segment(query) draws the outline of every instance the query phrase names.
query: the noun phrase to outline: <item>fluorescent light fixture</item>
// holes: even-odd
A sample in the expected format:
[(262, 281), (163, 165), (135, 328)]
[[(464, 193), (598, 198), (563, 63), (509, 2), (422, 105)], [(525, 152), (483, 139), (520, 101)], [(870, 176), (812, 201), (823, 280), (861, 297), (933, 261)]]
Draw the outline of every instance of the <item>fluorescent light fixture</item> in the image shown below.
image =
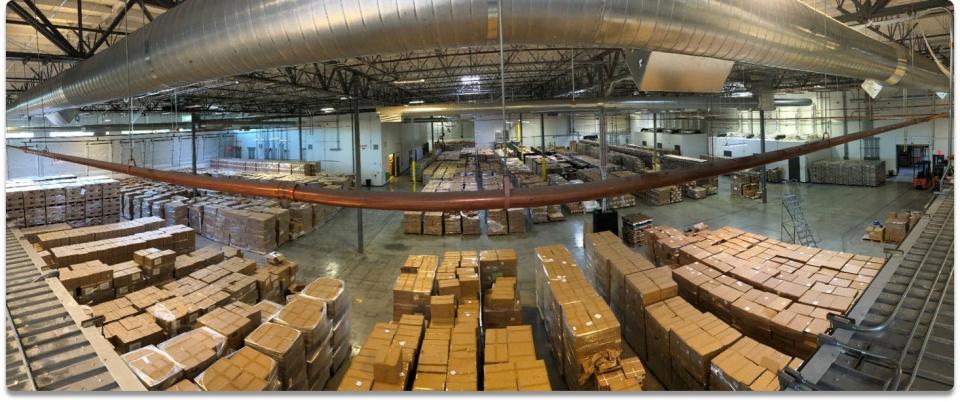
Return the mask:
[(480, 79), (481, 78), (477, 75), (467, 75), (469, 76), (464, 76), (460, 78), (461, 83), (466, 84), (475, 84), (479, 83)]
[(347, 96), (342, 96), (338, 99), (343, 100), (349, 100), (349, 97)]
[(731, 94), (731, 97), (738, 98), (744, 98), (753, 96), (753, 93), (752, 93), (748, 91), (743, 91), (739, 92), (735, 92)]
[(131, 131), (129, 130), (125, 130), (121, 131), (122, 136), (123, 135), (136, 134), (153, 134), (168, 133), (172, 130), (168, 129), (162, 129), (158, 130), (135, 130)]
[(19, 138), (33, 138), (35, 133), (31, 132), (9, 132), (4, 136), (8, 139)]
[(78, 131), (58, 131), (54, 132), (50, 132), (49, 137), (72, 137), (91, 136), (94, 134), (90, 132)]
[(418, 104), (422, 104), (426, 103), (422, 100), (416, 100), (408, 102), (408, 104), (413, 105)]
[(112, 121), (111, 119), (106, 119), (103, 121), (108, 123)]
[(325, 113), (331, 113), (335, 111), (335, 108), (329, 107), (325, 107), (327, 108), (322, 108), (321, 111)]
[(416, 80), (401, 80), (393, 81), (393, 84), (400, 85), (423, 83), (425, 82), (425, 79), (420, 79)]

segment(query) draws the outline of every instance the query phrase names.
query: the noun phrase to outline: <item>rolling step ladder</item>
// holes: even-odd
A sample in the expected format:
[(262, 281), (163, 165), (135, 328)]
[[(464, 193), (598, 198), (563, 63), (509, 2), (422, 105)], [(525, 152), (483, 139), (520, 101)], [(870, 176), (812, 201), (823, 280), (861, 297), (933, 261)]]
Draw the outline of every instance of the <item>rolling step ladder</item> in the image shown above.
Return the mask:
[(7, 390), (12, 391), (85, 391), (120, 390), (118, 386), (84, 334), (63, 306), (11, 229), (7, 228), (6, 237), (6, 255), (5, 266), (6, 286)]
[(784, 192), (781, 197), (782, 207), (781, 216), (782, 220), (781, 229), (781, 240), (791, 243), (812, 247), (817, 247), (817, 242), (813, 235), (811, 228), (804, 215), (799, 194), (798, 184), (795, 182), (789, 182), (784, 187)]

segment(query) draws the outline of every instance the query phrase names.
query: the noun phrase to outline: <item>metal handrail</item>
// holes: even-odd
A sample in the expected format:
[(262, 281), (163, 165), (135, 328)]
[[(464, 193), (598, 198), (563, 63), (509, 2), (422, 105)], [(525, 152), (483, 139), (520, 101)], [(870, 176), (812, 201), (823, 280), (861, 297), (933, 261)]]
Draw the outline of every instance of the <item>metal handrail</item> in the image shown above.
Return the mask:
[[(915, 363), (911, 370), (911, 374), (908, 382), (904, 390), (909, 390), (912, 386), (916, 378), (920, 364), (923, 358), (931, 336), (933, 332), (934, 325), (942, 307), (944, 303), (946, 294), (948, 293), (950, 283), (953, 277), (955, 271), (952, 267), (951, 269), (936, 308), (933, 313), (931, 321), (925, 335)], [(904, 348), (904, 354), (908, 348)]]
[[(853, 324), (847, 317), (833, 313), (827, 313), (828, 320), (835, 325), (835, 328), (845, 329), (857, 332), (878, 332), (886, 329), (894, 320), (906, 299), (906, 297), (901, 297), (888, 317), (882, 322), (878, 324), (869, 326)], [(904, 296), (912, 290), (922, 268), (933, 251), (933, 246), (945, 232), (946, 223), (940, 229), (936, 236), (931, 243), (931, 247), (927, 250), (904, 290)], [(952, 208), (943, 222), (949, 221), (954, 212)], [(945, 259), (940, 268), (942, 270), (948, 259)], [(951, 247), (953, 243), (951, 240)]]

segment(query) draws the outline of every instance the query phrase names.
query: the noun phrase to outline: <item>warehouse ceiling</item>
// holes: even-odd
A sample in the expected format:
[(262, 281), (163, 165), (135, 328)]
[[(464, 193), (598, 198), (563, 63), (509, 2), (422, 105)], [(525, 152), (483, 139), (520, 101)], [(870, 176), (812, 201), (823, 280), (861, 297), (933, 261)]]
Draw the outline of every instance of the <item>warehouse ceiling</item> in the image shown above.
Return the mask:
[[(317, 113), (350, 107), (348, 95), (358, 88), (364, 105), (400, 104), (418, 102), (491, 101), (500, 98), (500, 54), (498, 46), (424, 51), (334, 60), (257, 72), (227, 79), (201, 83), (135, 98), (135, 110), (179, 111), (271, 113)], [(6, 84), (8, 104), (24, 91), (115, 43), (129, 32), (133, 32), (183, 0), (13, 0), (7, 4), (7, 47)], [(638, 94), (625, 63), (624, 50), (597, 48), (588, 49), (533, 46), (509, 46), (504, 49), (506, 99), (523, 100), (571, 97), (633, 96)], [(926, 57), (935, 57), (949, 66), (949, 29), (952, 6), (948, 0), (801, 0), (806, 3), (878, 40), (899, 43)], [(782, 70), (737, 63), (727, 82), (727, 91), (736, 91), (762, 80), (783, 91), (829, 89), (859, 85), (859, 81), (820, 74)], [(122, 99), (83, 108), (88, 111), (129, 110), (129, 104)]]

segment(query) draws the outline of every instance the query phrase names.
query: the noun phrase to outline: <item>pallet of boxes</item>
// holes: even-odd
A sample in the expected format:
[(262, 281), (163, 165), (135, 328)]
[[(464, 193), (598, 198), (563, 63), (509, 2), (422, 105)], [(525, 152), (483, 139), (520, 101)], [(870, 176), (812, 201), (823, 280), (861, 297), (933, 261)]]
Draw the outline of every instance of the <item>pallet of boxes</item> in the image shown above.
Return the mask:
[(297, 272), (297, 263), (273, 254), (263, 266), (247, 259), (234, 247), (206, 247), (195, 251), (178, 255), (171, 249), (140, 249), (131, 253), (128, 261), (109, 266), (96, 260), (61, 268), (61, 283), (75, 294), (83, 296), (84, 282), (77, 282), (77, 275), (102, 283), (112, 283), (111, 290), (117, 296), (92, 306), (87, 310), (91, 321), (99, 327), (104, 338), (112, 344), (131, 370), (149, 390), (253, 391), (322, 388), (338, 366), (346, 359), (346, 353), (336, 354), (336, 350), (349, 350), (347, 336), (336, 334), (337, 328), (348, 331), (347, 311), (349, 304), (342, 282), (323, 277), (307, 285), (308, 294), (285, 295)]
[[(634, 262), (630, 264), (611, 264), (611, 267), (642, 264), (648, 268), (624, 275), (624, 295), (618, 302), (615, 287), (611, 285), (611, 306), (626, 324), (625, 338), (667, 389), (780, 390), (778, 373), (788, 367), (797, 368), (818, 346), (818, 335), (829, 330), (828, 313), (845, 314), (877, 274), (883, 263), (881, 259), (784, 243), (729, 227), (686, 233), (667, 227), (654, 227), (647, 230), (650, 254), (629, 256)], [(626, 271), (610, 268), (611, 284), (619, 282), (616, 278)], [(621, 253), (606, 253), (621, 258)]]
[(593, 289), (567, 249), (560, 245), (540, 247), (536, 249), (540, 264), (536, 272), (537, 306), (556, 360), (569, 390), (637, 390), (641, 389), (645, 371), (641, 371), (642, 364), (635, 358), (621, 360), (621, 326), (608, 305)]

